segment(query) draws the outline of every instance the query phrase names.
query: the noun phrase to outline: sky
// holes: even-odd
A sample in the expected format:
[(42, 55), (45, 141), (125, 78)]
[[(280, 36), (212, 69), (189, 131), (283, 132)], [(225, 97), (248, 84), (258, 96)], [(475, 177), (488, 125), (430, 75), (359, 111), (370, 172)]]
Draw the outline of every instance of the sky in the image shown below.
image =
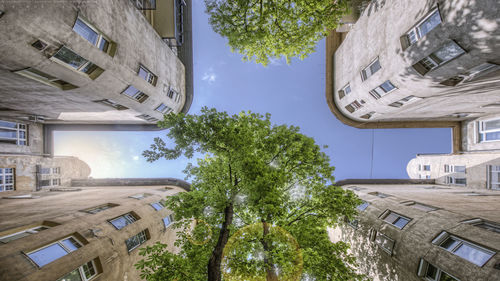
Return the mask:
[[(451, 129), (358, 129), (344, 125), (333, 116), (326, 102), (325, 93), (325, 40), (319, 41), (315, 52), (302, 61), (293, 59), (290, 65), (280, 60), (273, 61), (269, 66), (265, 67), (252, 62), (244, 62), (239, 54), (231, 52), (226, 40), (213, 32), (208, 23), (208, 17), (204, 12), (204, 2), (194, 0), (193, 5), (194, 86), (194, 100), (189, 113), (196, 114), (205, 106), (232, 114), (249, 110), (263, 114), (270, 112), (272, 123), (299, 126), (302, 133), (314, 138), (319, 145), (329, 145), (324, 151), (330, 157), (332, 165), (336, 167), (335, 174), (336, 180), (355, 178), (408, 178), (405, 165), (418, 153), (451, 153)], [(140, 154), (151, 145), (154, 137), (164, 137), (165, 132), (55, 132), (55, 154), (76, 156), (88, 163), (92, 170), (91, 177), (98, 178), (119, 178), (173, 177), (184, 179), (183, 168), (190, 162), (195, 163), (195, 159), (160, 160), (149, 164)]]

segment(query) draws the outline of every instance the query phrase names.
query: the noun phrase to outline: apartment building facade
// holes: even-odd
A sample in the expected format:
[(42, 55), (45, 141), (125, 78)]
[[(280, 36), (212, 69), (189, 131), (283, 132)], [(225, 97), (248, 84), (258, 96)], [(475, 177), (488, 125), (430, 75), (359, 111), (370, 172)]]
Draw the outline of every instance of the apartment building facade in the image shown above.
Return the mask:
[(351, 244), (351, 253), (358, 258), (359, 270), (374, 280), (429, 281), (445, 280), (450, 281), (491, 281), (500, 280), (500, 213), (498, 192), (488, 190), (472, 191), (463, 188), (437, 184), (432, 180), (348, 180), (337, 183), (345, 188), (353, 191), (364, 201), (358, 208), (359, 212), (357, 218), (330, 229), (330, 237), (333, 242), (344, 241)]
[(17, 199), (0, 198), (0, 280), (31, 281), (93, 280), (142, 280), (134, 266), (141, 258), (138, 254), (139, 248), (160, 241), (169, 245), (168, 251), (176, 251), (173, 243), (176, 239), (176, 230), (172, 229), (173, 215), (161, 204), (164, 198), (189, 189), (189, 184), (178, 179), (130, 179), (78, 180), (73, 188), (36, 192), (34, 197), (17, 197)]
[[(333, 31), (327, 39), (326, 98), (332, 113), (345, 124), (360, 128), (452, 127), (454, 137), (454, 151), (458, 152), (468, 148), (469, 143), (463, 143), (462, 134), (469, 132), (468, 124), (474, 120), (488, 120), (500, 112), (499, 102), (500, 90), (500, 59), (498, 43), (499, 30), (496, 26), (499, 7), (497, 1), (457, 1), (443, 0), (421, 1), (371, 1), (362, 12), (358, 20), (347, 33)], [(474, 138), (468, 135), (463, 138)]]

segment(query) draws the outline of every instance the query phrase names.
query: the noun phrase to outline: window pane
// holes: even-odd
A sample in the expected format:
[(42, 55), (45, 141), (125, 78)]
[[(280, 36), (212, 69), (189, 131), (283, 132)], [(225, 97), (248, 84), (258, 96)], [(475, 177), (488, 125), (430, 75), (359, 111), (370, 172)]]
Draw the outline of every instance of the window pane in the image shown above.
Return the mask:
[(453, 253), (477, 265), (481, 266), (485, 264), (493, 254), (485, 252), (468, 244), (469, 243), (464, 243)]
[(395, 226), (401, 229), (410, 221), (404, 218), (400, 217), (394, 222), (394, 224)]
[(135, 95), (140, 91), (138, 90), (134, 87), (130, 85), (123, 93), (131, 97), (135, 97), (133, 96)]
[(437, 25), (441, 23), (441, 20), (440, 15), (438, 10), (436, 10), (432, 15), (423, 22), (422, 23), (419, 27), (420, 35), (420, 37), (422, 37), (431, 30), (435, 28)]
[[(14, 235), (3, 238), (0, 238), (0, 242), (7, 243), (11, 241), (19, 239), (30, 235), (31, 233), (26, 232), (23, 232), (15, 234)], [(1, 181), (0, 179), (0, 183), (1, 185)]]
[(379, 86), (386, 92), (388, 92), (394, 89), (396, 87), (388, 80), (386, 81), (381, 85)]
[(500, 132), (493, 132), (484, 134), (485, 136), (485, 140), (489, 141), (494, 140), (500, 140)]
[(77, 20), (74, 27), (73, 26), (73, 30), (87, 40), (94, 45), (96, 45), (99, 36), (97, 32), (96, 32), (87, 25), (82, 21), (78, 18)]
[(397, 220), (399, 216), (396, 214), (391, 212), (391, 213), (384, 218), (384, 222), (385, 221), (392, 224), (393, 223)]
[(363, 203), (358, 206), (357, 205), (357, 209), (361, 210), (359, 211), (364, 211), (369, 205), (369, 203), (367, 202), (365, 202)]
[(171, 224), (170, 217), (166, 217), (164, 219), (163, 217), (163, 221), (166, 228), (167, 227)]
[(433, 53), (433, 54), (443, 62), (440, 63), (443, 63), (452, 59), (458, 56), (463, 53), (464, 53), (464, 50), (454, 42), (453, 41), (448, 43), (438, 50)]
[(495, 120), (487, 121), (483, 122), (483, 130), (499, 130), (500, 128), (500, 119)]
[(80, 275), (80, 273), (78, 269), (76, 269), (71, 272), (63, 277), (57, 280), (58, 281), (82, 281), (82, 279)]
[(138, 76), (139, 76), (145, 80), (147, 81), (148, 79), (148, 73), (144, 68), (140, 67), (138, 74)]
[(64, 246), (67, 249), (71, 252), (77, 250), (77, 249), (82, 246), (74, 239), (72, 238), (68, 238), (61, 241)]
[(126, 226), (134, 222), (129, 219), (125, 218), (124, 216), (120, 216), (120, 217), (114, 219), (109, 222), (118, 229), (121, 229)]
[(105, 52), (107, 51), (109, 44), (109, 43), (106, 39), (102, 38), (99, 44), (98, 48)]
[(441, 275), (439, 281), (458, 281), (458, 280), (452, 277), (446, 273), (441, 271)]
[(371, 65), (370, 66), (371, 75), (372, 75), (376, 72), (381, 68), (379, 60), (378, 59)]
[(88, 263), (83, 265), (83, 270), (86, 278), (88, 279), (95, 275), (96, 273), (96, 272), (93, 266), (92, 262), (88, 262)]
[(17, 127), (17, 123), (16, 123), (5, 121), (0, 120), (0, 127), (14, 128), (15, 130)]
[(428, 277), (432, 279), (432, 280), (436, 280), (437, 276), (437, 268), (430, 264), (428, 264), (427, 272), (426, 273), (426, 277)]
[(80, 67), (84, 64), (88, 62), (88, 61), (72, 51), (67, 48), (63, 46), (54, 56), (56, 58), (76, 69)]
[(28, 255), (37, 265), (41, 267), (45, 265), (66, 255), (68, 253), (58, 244), (54, 244), (47, 247), (41, 249), (35, 252), (28, 254)]
[(125, 241), (128, 251), (130, 251), (139, 245), (141, 245), (140, 244), (139, 240), (137, 236), (133, 236)]
[(159, 203), (152, 203), (151, 206), (157, 211), (163, 209), (163, 206)]
[(448, 238), (440, 245), (441, 247), (446, 249), (450, 251), (451, 251), (457, 246), (459, 242), (457, 241), (452, 238)]

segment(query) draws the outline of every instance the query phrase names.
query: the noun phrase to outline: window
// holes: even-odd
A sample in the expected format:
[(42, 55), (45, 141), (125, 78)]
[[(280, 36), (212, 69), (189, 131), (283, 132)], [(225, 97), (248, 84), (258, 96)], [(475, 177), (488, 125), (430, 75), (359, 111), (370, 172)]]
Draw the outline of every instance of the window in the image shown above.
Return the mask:
[(61, 181), (60, 178), (54, 178), (56, 179), (52, 179), (52, 186), (59, 186), (61, 185)]
[(164, 218), (163, 217), (163, 221), (165, 228), (168, 228), (172, 223), (174, 221), (173, 216), (172, 214), (168, 216)]
[(130, 224), (134, 223), (138, 218), (132, 213), (128, 213), (115, 218), (108, 221), (115, 227), (115, 228), (119, 230)]
[(363, 203), (357, 206), (357, 209), (361, 211), (363, 211), (371, 204), (368, 202), (364, 201)]
[(164, 208), (163, 204), (161, 202), (158, 202), (154, 203), (149, 204), (157, 211), (158, 211)]
[(86, 281), (90, 280), (96, 276), (98, 274), (96, 266), (94, 261), (89, 261), (83, 265), (67, 274), (63, 277), (57, 280), (58, 281)]
[(66, 255), (71, 252), (75, 251), (79, 248), (82, 247), (82, 243), (78, 241), (74, 236), (70, 236), (48, 245), (26, 254), (28, 257), (40, 267), (52, 262)]
[(431, 165), (423, 165), (423, 171), (431, 171)]
[(73, 28), (73, 30), (93, 45), (97, 47), (104, 52), (108, 53), (110, 49), (111, 41), (100, 32), (94, 27), (85, 20), (80, 17), (78, 17)]
[(387, 80), (379, 86), (368, 92), (376, 99), (378, 99), (385, 95), (386, 94), (396, 89), (398, 89), (388, 80)]
[(436, 8), (423, 18), (417, 25), (407, 32), (406, 37), (408, 45), (412, 45), (424, 36), (438, 25), (441, 23), (441, 19), (440, 14), (438, 9)]
[(444, 231), (431, 242), (446, 250), (451, 253), (469, 261), (479, 266), (482, 266), (496, 253), (492, 251), (484, 248), (462, 239), (454, 236)]
[(127, 87), (122, 93), (123, 94), (130, 98), (131, 98), (141, 103), (145, 101), (149, 96), (140, 91), (131, 85)]
[(457, 166), (458, 165), (454, 166), (453, 167), (453, 171), (457, 173), (466, 173), (466, 166), (461, 165)]
[(384, 212), (380, 218), (384, 220), (386, 222), (400, 229), (403, 229), (411, 220), (412, 219), (403, 216), (394, 212), (388, 210)]
[(376, 58), (373, 62), (369, 63), (371, 64), (369, 65), (361, 71), (361, 76), (363, 81), (367, 79), (375, 73), (380, 69), (381, 69), (381, 66), (378, 58)]
[(156, 9), (156, 0), (132, 0), (133, 4), (135, 5), (137, 9), (142, 10), (152, 10)]
[(145, 120), (149, 122), (157, 122), (160, 120), (158, 119), (146, 114), (142, 114), (137, 116), (135, 116), (141, 119)]
[(364, 101), (361, 102), (361, 103), (356, 100), (346, 106), (344, 107), (351, 113), (352, 113), (357, 110), (363, 107), (362, 103), (364, 103)]
[(446, 164), (445, 163), (444, 168), (445, 173), (451, 172), (450, 171), (450, 165)]
[(40, 71), (33, 68), (28, 68), (22, 70), (14, 71), (14, 73), (18, 74), (25, 77), (50, 86), (63, 90), (69, 90), (77, 88), (79, 88), (67, 82)]
[(451, 41), (418, 62), (412, 66), (416, 71), (422, 75), (424, 75), (428, 72), (449, 61), (459, 56), (465, 52), (465, 50), (461, 48), (458, 44), (453, 41)]
[(148, 237), (147, 230), (144, 230), (131, 237), (125, 241), (127, 248), (127, 249), (129, 252), (133, 250), (139, 246), (140, 245), (144, 243), (148, 240)]
[(177, 103), (179, 102), (180, 98), (180, 94), (176, 92), (176, 91), (171, 88), (170, 88), (167, 94), (168, 97), (172, 99)]
[(431, 176), (430, 175), (426, 175), (425, 178), (426, 179), (431, 179)]
[(140, 65), (139, 67), (138, 76), (139, 76), (149, 83), (155, 86), (157, 81), (157, 76), (150, 71), (146, 68), (144, 66)]
[(390, 196), (392, 196), (384, 193), (376, 192), (371, 192), (369, 193), (368, 194), (379, 197), (380, 198), (385, 198)]
[(498, 70), (500, 66), (496, 64), (486, 62), (476, 66), (462, 73), (461, 73), (439, 83), (446, 86), (455, 86), (462, 83), (472, 82), (483, 76)]
[(15, 178), (14, 173), (15, 169), (13, 168), (0, 168), (0, 192), (7, 191), (11, 191), (15, 190), (14, 181)]
[(421, 98), (410, 95), (398, 101), (394, 102), (388, 105), (390, 106), (398, 108), (403, 106), (405, 105), (421, 99)]
[(351, 187), (348, 187), (348, 189), (355, 190), (356, 191), (360, 191), (366, 189), (361, 187), (355, 186)]
[(114, 207), (119, 206), (118, 204), (108, 203), (100, 205), (97, 206), (82, 210), (82, 212), (86, 212), (91, 214), (95, 214), (103, 211)]
[(358, 229), (359, 227), (359, 220), (357, 219), (350, 219), (346, 218), (346, 221), (348, 225), (355, 229)]
[(113, 100), (107, 99), (102, 99), (104, 100), (100, 100), (94, 101), (94, 102), (103, 104), (110, 107), (114, 108), (118, 110), (125, 110), (129, 109), (129, 108), (120, 104), (119, 104)]
[(449, 176), (445, 176), (447, 177), (445, 179), (447, 184), (466, 185), (466, 178), (461, 178)]
[(53, 167), (52, 169), (52, 173), (55, 174), (60, 174), (60, 167)]
[(41, 174), (50, 174), (52, 173), (52, 169), (50, 168), (46, 168), (40, 167), (38, 172)]
[[(104, 71), (93, 63), (77, 54), (68, 48), (63, 46), (51, 57), (54, 61), (80, 72), (93, 77), (90, 78), (94, 79)], [(99, 74), (94, 74), (94, 72), (97, 73)]]
[(341, 99), (345, 96), (350, 94), (351, 92), (350, 84), (348, 83), (347, 85), (342, 88), (342, 89), (338, 91), (339, 95), (339, 99)]
[(38, 39), (39, 40), (37, 40), (31, 44), (31, 46), (40, 51), (44, 50), (47, 46), (47, 43), (44, 42)]
[(481, 219), (474, 219), (470, 220), (464, 221), (461, 223), (468, 224), (481, 228), (488, 230), (493, 232), (500, 233), (500, 224), (494, 222), (488, 221)]
[(0, 120), (0, 143), (6, 143), (20, 145), (28, 145), (27, 138), (27, 130), (28, 126), (25, 124), (16, 123), (7, 121)]
[(167, 114), (172, 112), (174, 110), (162, 103), (154, 110), (157, 111), (163, 114)]
[(487, 188), (491, 189), (500, 190), (500, 166), (492, 165), (488, 165), (487, 168), (487, 176), (488, 174), (487, 181)]
[(5, 235), (0, 237), (0, 242), (5, 243), (22, 238), (28, 236), (32, 234), (35, 234), (39, 232), (47, 229), (51, 227), (50, 226), (44, 223), (44, 224), (33, 227), (20, 231), (11, 234)]
[(392, 252), (394, 247), (395, 241), (387, 236), (377, 231), (375, 239), (375, 243), (383, 250), (389, 254), (392, 255)]
[(360, 116), (360, 118), (367, 119), (369, 119), (375, 115), (376, 113), (377, 112), (374, 111), (370, 112), (364, 115)]
[(478, 123), (478, 137), (479, 137), (478, 141), (480, 142), (499, 141), (500, 139), (500, 119), (492, 119), (494, 120), (480, 121)]
[(424, 280), (433, 281), (460, 281), (460, 280), (452, 276), (433, 265), (429, 263), (423, 259), (421, 259), (420, 262), (418, 270), (418, 276), (423, 277), (426, 279)]
[(128, 197), (140, 200), (145, 198), (146, 197), (151, 196), (151, 194), (147, 193), (140, 193), (142, 194), (138, 194), (130, 196)]
[(406, 202), (402, 202), (401, 204), (420, 210), (427, 212), (434, 211), (438, 209), (438, 208), (431, 206), (423, 204), (413, 201), (408, 201)]

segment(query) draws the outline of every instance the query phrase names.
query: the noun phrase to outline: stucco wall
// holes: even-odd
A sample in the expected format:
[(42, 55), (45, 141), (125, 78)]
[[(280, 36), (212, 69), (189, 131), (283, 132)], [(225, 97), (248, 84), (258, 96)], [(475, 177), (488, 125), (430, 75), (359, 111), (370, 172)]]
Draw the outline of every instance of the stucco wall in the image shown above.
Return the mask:
[[(1, 111), (1, 115), (37, 114), (47, 116), (47, 121), (60, 122), (82, 121), (88, 123), (144, 123), (147, 122), (134, 116), (145, 113), (161, 120), (162, 114), (153, 110), (162, 102), (178, 112), (182, 109), (185, 101), (185, 69), (182, 63), (130, 1), (115, 0), (105, 1), (74, 1), (62, 4), (58, 2), (33, 1), (7, 2), (0, 4), (0, 10), (6, 12), (0, 20), (0, 81), (2, 102), (11, 111)], [(80, 73), (48, 59), (48, 55), (64, 45), (105, 70), (95, 81)], [(78, 15), (82, 16), (117, 44), (116, 54), (112, 57), (92, 45), (72, 29)], [(73, 90), (62, 91), (10, 72), (28, 67), (32, 67), (79, 87)], [(145, 102), (140, 103), (121, 94), (130, 84), (150, 96)], [(137, 75), (140, 63), (159, 77), (155, 87)], [(121, 111), (93, 102), (102, 99), (111, 99), (130, 109)], [(166, 96), (170, 86), (183, 96), (178, 103)], [(45, 51), (39, 51), (30, 45), (38, 38), (49, 45)]]

